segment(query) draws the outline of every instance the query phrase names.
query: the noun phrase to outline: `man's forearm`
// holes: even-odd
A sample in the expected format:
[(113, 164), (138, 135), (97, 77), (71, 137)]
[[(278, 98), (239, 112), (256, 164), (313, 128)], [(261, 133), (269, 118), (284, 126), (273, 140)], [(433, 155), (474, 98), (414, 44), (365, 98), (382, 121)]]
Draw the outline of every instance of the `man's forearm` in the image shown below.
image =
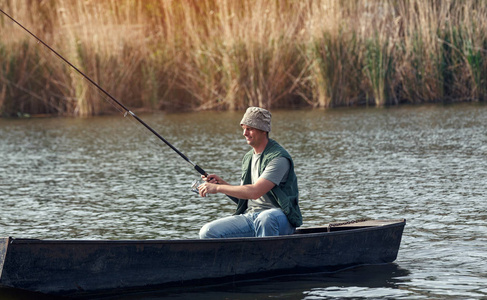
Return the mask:
[(264, 178), (260, 178), (255, 184), (241, 185), (235, 186), (237, 185), (219, 185), (215, 186), (216, 192), (225, 194), (234, 197), (241, 199), (258, 199), (272, 189), (275, 185), (274, 183)]
[(253, 185), (242, 185), (238, 186), (232, 185), (217, 185), (216, 190), (218, 193), (222, 193), (227, 195), (241, 199), (257, 199), (262, 195), (258, 195), (258, 193), (254, 187), (253, 189)]

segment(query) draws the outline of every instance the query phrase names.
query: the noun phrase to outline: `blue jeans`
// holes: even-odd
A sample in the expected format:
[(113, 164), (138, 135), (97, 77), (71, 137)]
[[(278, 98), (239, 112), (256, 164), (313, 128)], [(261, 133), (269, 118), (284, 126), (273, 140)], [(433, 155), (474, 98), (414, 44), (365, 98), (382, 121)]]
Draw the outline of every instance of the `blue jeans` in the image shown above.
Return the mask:
[(244, 237), (254, 237), (273, 236), (293, 234), (296, 229), (289, 222), (285, 214), (278, 208), (275, 208), (256, 213), (247, 213), (239, 215), (235, 215), (219, 219), (206, 224), (202, 227), (199, 233), (200, 238), (221, 238)]

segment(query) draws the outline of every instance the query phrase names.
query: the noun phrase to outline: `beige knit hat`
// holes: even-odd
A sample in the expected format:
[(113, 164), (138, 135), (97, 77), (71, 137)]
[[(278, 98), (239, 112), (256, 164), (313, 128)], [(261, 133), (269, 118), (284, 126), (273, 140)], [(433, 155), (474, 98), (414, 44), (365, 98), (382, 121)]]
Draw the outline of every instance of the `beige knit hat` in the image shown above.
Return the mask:
[(249, 107), (241, 120), (240, 125), (245, 125), (267, 132), (271, 132), (271, 114), (268, 110), (258, 107)]

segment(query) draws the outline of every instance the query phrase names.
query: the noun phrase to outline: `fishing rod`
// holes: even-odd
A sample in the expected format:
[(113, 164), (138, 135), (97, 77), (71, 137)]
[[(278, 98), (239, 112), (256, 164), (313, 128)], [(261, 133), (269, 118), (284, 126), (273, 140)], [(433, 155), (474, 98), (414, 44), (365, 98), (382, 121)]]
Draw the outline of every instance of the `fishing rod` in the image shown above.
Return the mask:
[(119, 101), (116, 99), (98, 84), (89, 77), (66, 59), (61, 55), (42, 40), (9, 15), (0, 8), (0, 12), (1, 12), (11, 20), (27, 32), (32, 36), (38, 41), (60, 58), (71, 67), (80, 74), (114, 102), (118, 105), (125, 111), (125, 116), (127, 113), (129, 114), (150, 131), (185, 160), (194, 167), (194, 169), (207, 178), (208, 174), (203, 169), (193, 162), (185, 155), (170, 143), (157, 132)]

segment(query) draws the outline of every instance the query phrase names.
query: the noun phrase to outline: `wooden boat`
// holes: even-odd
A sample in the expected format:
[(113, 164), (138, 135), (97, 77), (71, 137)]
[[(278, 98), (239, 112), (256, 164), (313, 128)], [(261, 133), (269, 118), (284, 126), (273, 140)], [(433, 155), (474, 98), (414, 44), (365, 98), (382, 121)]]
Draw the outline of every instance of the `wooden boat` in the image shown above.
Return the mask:
[(390, 263), (396, 260), (406, 220), (370, 220), (351, 222), (299, 229), (292, 235), (275, 237), (192, 240), (126, 240), (122, 241), (102, 240), (49, 240), (0, 238), (0, 286), (57, 295), (76, 296), (86, 296), (189, 284), (193, 285), (278, 275), (288, 273), (333, 271), (357, 265)]

